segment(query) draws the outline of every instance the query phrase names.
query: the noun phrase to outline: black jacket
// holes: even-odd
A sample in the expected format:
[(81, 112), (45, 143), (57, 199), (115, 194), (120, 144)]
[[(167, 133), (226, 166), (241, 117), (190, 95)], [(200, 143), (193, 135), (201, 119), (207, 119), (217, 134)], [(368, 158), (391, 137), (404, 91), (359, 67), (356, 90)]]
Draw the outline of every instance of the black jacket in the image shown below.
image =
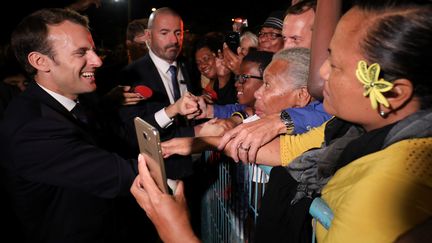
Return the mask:
[(93, 135), (91, 130), (81, 124), (57, 101), (35, 83), (31, 83), (27, 89), (9, 105), (3, 121), (0, 126), (0, 150), (2, 155), (1, 164), (6, 173), (7, 185), (12, 197), (14, 208), (32, 242), (108, 242), (114, 238), (115, 224), (113, 210), (113, 198), (123, 195), (129, 195), (129, 189), (137, 173), (137, 167), (136, 160), (125, 160), (116, 154), (99, 147), (97, 138)]
[[(170, 105), (170, 101), (162, 80), (155, 65), (151, 59), (149, 53), (147, 55), (137, 60), (126, 67), (122, 72), (121, 77), (129, 84), (133, 86), (140, 85), (144, 85), (148, 87), (153, 91), (153, 95), (149, 99), (144, 100), (133, 106), (123, 106), (120, 110), (120, 115), (126, 126), (129, 140), (137, 152), (139, 152), (137, 144), (134, 123), (134, 118), (139, 117), (151, 124), (159, 130), (161, 140), (164, 141), (176, 137), (189, 137), (194, 136), (193, 122), (186, 121), (184, 117), (177, 116), (173, 124), (166, 128), (161, 128), (157, 123), (155, 119), (154, 114), (161, 109)], [(191, 156), (181, 156), (175, 155), (165, 159), (165, 166), (167, 178), (178, 179), (191, 175), (193, 172)], [(183, 82), (187, 85), (188, 91), (194, 92), (196, 90), (192, 82), (185, 64), (181, 61), (177, 61), (178, 65), (181, 69), (184, 78)]]

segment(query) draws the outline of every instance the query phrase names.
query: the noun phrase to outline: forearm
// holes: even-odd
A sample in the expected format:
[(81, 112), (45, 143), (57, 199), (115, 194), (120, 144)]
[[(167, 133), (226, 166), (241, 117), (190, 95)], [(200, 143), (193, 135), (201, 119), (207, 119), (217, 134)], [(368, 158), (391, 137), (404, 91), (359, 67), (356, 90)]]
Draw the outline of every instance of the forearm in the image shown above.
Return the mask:
[(323, 100), (323, 94), (322, 92), (324, 83), (320, 76), (319, 71), (321, 66), (328, 57), (328, 50), (329, 44), (334, 32), (337, 23), (341, 15), (341, 8), (342, 0), (330, 0), (326, 1), (318, 1), (314, 26), (314, 30), (312, 35), (311, 52), (311, 62), (309, 74), (308, 87), (308, 91), (316, 100)]
[(172, 104), (165, 108), (165, 111), (168, 117), (171, 118), (175, 117), (178, 113), (179, 115), (179, 110), (177, 105), (176, 104), (175, 102), (174, 104)]
[(277, 166), (281, 165), (280, 148), (280, 141), (279, 137), (277, 137), (271, 141), (263, 146), (259, 148), (258, 153), (257, 151), (256, 163), (259, 164), (271, 166)]
[(192, 155), (194, 153), (198, 153), (202, 152), (206, 150), (217, 150), (217, 147), (221, 138), (222, 137), (216, 136), (208, 136), (204, 137), (195, 137), (192, 142), (191, 151)]

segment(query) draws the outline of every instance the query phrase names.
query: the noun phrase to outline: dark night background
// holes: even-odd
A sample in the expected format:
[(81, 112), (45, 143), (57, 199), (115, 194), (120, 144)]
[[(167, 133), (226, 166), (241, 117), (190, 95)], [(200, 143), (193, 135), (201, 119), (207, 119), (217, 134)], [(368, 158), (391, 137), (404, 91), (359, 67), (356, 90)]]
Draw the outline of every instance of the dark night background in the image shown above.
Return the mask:
[[(253, 30), (262, 23), (272, 10), (285, 10), (289, 5), (291, 1), (269, 0), (256, 1), (240, 0), (222, 0), (208, 1), (186, 0), (119, 0), (116, 2), (113, 0), (102, 0), (102, 6), (99, 8), (91, 7), (82, 13), (89, 17), (93, 36), (97, 46), (111, 48), (117, 44), (124, 43), (125, 29), (129, 19), (148, 17), (151, 12), (151, 8), (156, 8), (166, 6), (171, 7), (180, 13), (183, 18), (185, 24), (185, 28), (191, 32), (200, 34), (212, 31), (225, 31), (231, 29), (231, 19), (235, 17), (243, 17), (248, 19), (249, 25), (249, 29)], [(24, 16), (40, 8), (47, 7), (63, 7), (75, 1), (57, 0), (45, 0), (23, 1), (16, 0), (9, 2), (2, 2), (0, 17), (1, 29), (2, 33), (1, 44), (5, 44), (9, 42), (10, 34), (14, 28)], [(128, 9), (128, 2), (130, 5)]]

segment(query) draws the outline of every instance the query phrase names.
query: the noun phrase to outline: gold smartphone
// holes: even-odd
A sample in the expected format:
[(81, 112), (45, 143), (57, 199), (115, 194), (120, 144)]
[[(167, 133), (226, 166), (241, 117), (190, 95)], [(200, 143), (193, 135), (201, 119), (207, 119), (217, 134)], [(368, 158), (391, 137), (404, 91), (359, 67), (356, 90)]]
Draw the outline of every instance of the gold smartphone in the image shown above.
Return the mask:
[(149, 170), (151, 175), (161, 191), (165, 193), (169, 193), (168, 188), (164, 165), (164, 161), (162, 155), (160, 140), (159, 131), (150, 124), (137, 116), (134, 121), (138, 142), (140, 150), (140, 153), (144, 153), (148, 155), (151, 159), (146, 161)]

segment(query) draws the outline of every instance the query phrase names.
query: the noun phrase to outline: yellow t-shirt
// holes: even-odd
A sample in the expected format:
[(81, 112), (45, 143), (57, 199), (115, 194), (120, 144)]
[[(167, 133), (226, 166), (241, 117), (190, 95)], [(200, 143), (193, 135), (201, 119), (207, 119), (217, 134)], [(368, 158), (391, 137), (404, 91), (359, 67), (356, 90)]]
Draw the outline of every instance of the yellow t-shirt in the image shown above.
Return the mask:
[(300, 155), (304, 152), (312, 148), (320, 148), (324, 140), (324, 132), (327, 121), (320, 126), (312, 129), (306, 133), (301, 134), (297, 135), (284, 135), (280, 136), (280, 142), (281, 166), (287, 166), (292, 160)]
[(322, 196), (334, 213), (334, 218), (328, 231), (317, 223), (317, 239), (319, 243), (375, 243), (381, 243), (392, 242), (400, 235), (409, 229), (422, 222), (432, 215), (432, 138), (420, 138), (400, 141), (382, 150), (358, 159), (338, 170), (334, 176), (323, 189)]

